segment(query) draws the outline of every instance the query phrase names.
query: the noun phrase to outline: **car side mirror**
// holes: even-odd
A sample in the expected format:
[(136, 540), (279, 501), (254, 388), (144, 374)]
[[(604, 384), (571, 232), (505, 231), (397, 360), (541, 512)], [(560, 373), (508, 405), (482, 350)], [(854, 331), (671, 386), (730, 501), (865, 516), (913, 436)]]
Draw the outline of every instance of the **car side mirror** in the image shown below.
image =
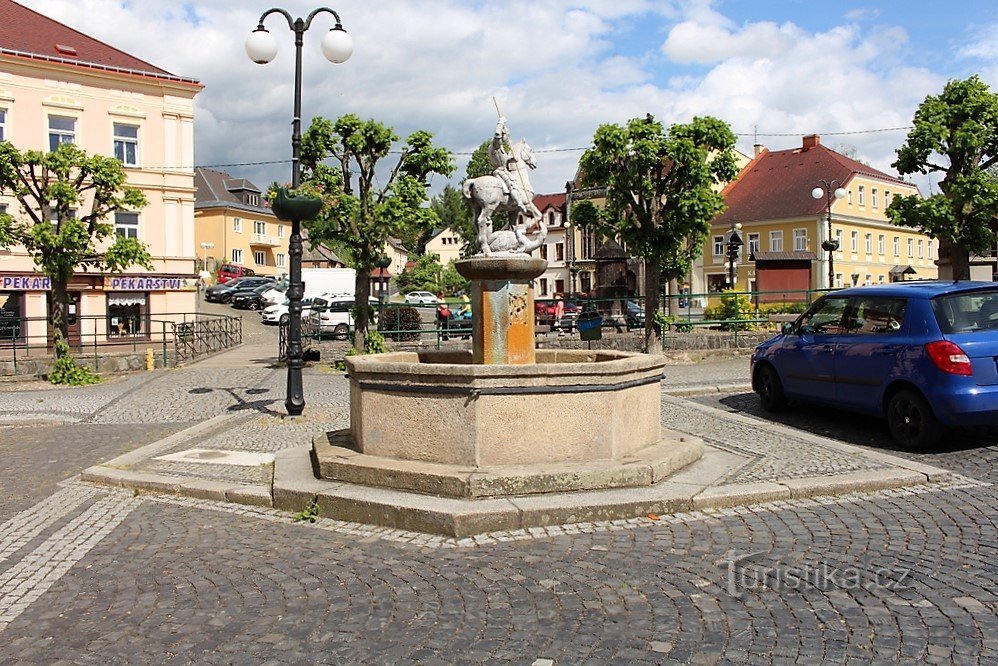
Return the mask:
[(790, 322), (784, 322), (781, 327), (782, 334), (786, 335), (792, 333), (793, 329), (793, 324)]

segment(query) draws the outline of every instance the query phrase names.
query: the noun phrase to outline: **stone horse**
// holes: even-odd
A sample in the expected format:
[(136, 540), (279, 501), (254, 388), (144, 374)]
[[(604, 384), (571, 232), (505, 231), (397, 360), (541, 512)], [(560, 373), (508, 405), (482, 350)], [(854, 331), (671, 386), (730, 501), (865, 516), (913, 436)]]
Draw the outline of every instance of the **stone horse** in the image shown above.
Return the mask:
[[(515, 187), (519, 187), (526, 204), (520, 205), (500, 178), (494, 175), (487, 175), (464, 181), (463, 196), (472, 202), (481, 253), (489, 256), (495, 252), (522, 254), (528, 254), (542, 244), (546, 236), (546, 226), (543, 222), (541, 213), (532, 202), (534, 192), (529, 180), (529, 169), (537, 168), (536, 160), (532, 150), (524, 139), (512, 146), (511, 155), (510, 177)], [(492, 214), (498, 210), (521, 212), (535, 221), (540, 233), (531, 241), (526, 235), (527, 224), (519, 225), (515, 228), (493, 231)]]

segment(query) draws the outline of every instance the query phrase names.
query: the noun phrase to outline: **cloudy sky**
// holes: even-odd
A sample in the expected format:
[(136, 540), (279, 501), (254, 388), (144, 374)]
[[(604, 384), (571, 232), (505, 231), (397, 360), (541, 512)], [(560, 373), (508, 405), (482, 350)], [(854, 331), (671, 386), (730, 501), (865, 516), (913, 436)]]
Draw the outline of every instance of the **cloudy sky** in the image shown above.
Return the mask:
[[(977, 73), (998, 90), (998, 5), (991, 0), (926, 1), (846, 0), (819, 3), (812, 0), (511, 0), (507, 2), (440, 0), (335, 0), (332, 4), (355, 43), (353, 58), (336, 66), (323, 59), (318, 45), (333, 19), (322, 14), (305, 37), (303, 120), (352, 113), (386, 122), (401, 135), (424, 128), (456, 155), (455, 183), (463, 175), (468, 153), (490, 136), (496, 119), (492, 96), (498, 100), (514, 138), (525, 137), (542, 154), (532, 181), (539, 192), (561, 191), (598, 125), (651, 113), (667, 124), (709, 114), (726, 120), (739, 135), (739, 149), (750, 154), (755, 140), (774, 150), (795, 147), (804, 133), (820, 133), (826, 146), (855, 151), (859, 158), (887, 171), (906, 132), (877, 130), (909, 126), (915, 108), (927, 94), (938, 93), (947, 80)], [(293, 35), (279, 16), (271, 16), (266, 24), (281, 46), (276, 60), (263, 67), (249, 61), (242, 45), (263, 11), (275, 5), (244, 0), (203, 0), (185, 3), (156, 0), (18, 0), (24, 4), (176, 74), (198, 78), (206, 87), (196, 98), (196, 162), (202, 166), (289, 160), (293, 81)], [(262, 186), (275, 179), (289, 180), (290, 162), (278, 165), (223, 167)], [(303, 17), (318, 4), (286, 0), (280, 6)]]

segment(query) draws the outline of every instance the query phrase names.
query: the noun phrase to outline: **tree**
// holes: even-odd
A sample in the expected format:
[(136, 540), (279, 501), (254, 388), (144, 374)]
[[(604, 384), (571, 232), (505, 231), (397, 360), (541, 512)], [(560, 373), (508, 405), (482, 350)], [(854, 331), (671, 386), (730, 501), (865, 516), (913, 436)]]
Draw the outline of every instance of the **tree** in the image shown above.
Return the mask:
[[(370, 291), (370, 274), (383, 254), (383, 248), (389, 237), (410, 237), (422, 230), (432, 229), (439, 221), (435, 213), (422, 205), (427, 202), (428, 176), (434, 173), (449, 177), (454, 168), (447, 150), (432, 145), (432, 134), (422, 130), (412, 133), (400, 148), (398, 157), (379, 188), (377, 171), (380, 161), (390, 154), (399, 138), (392, 129), (372, 119), (364, 121), (354, 114), (341, 116), (335, 123), (320, 117), (315, 118), (303, 136), (301, 161), (303, 189), (323, 196), (324, 206), (317, 219), (306, 224), (311, 244), (323, 243), (348, 247), (356, 272), (354, 349), (363, 350), (371, 316), (368, 300)], [(324, 162), (330, 157), (337, 163), (333, 167)]]
[(661, 329), (654, 316), (659, 308), (659, 293), (662, 276), (674, 279), (688, 274), (710, 231), (710, 221), (724, 209), (723, 198), (715, 186), (731, 180), (738, 173), (734, 153), (735, 137), (727, 124), (713, 117), (696, 117), (690, 123), (673, 125), (667, 130), (650, 115), (632, 120), (625, 126), (605, 123), (596, 130), (592, 148), (585, 152), (580, 163), (583, 187), (606, 186), (606, 205), (600, 210), (590, 201), (580, 201), (573, 206), (572, 220), (608, 238), (620, 238), (632, 254), (645, 259), (645, 345), (649, 352), (661, 353)]
[(949, 81), (939, 96), (927, 96), (915, 113), (913, 124), (905, 143), (897, 152), (898, 159), (893, 165), (901, 175), (943, 173), (939, 186), (941, 193), (923, 199), (916, 195), (894, 197), (886, 213), (895, 224), (915, 228), (940, 241), (939, 251), (940, 267), (949, 265), (953, 279), (970, 279), (970, 254), (989, 254), (998, 237), (998, 182), (988, 171), (998, 163), (998, 96), (976, 75), (966, 80)]
[(119, 272), (132, 265), (139, 265), (151, 270), (151, 257), (143, 244), (136, 239), (116, 236), (113, 224), (106, 222), (107, 216), (118, 210), (136, 210), (146, 205), (146, 199), (140, 190), (126, 186), (126, 176), (120, 162), (110, 157), (90, 156), (73, 144), (60, 144), (55, 152), (20, 151), (8, 142), (0, 142), (0, 190), (13, 194), (28, 221), (19, 223), (12, 215), (0, 214), (0, 246), (21, 245), (32, 256), (35, 264), (51, 281), (50, 320), (54, 330), (54, 342), (57, 360), (69, 356), (68, 340), (68, 285), (76, 269), (94, 269), (104, 272)]
[[(468, 202), (464, 198), (460, 187), (452, 187), (448, 183), (440, 193), (431, 200), (430, 206), (440, 219), (441, 226), (450, 229), (461, 237), (464, 242), (462, 254), (466, 256), (474, 246), (468, 239), (477, 239), (477, 230), (474, 223), (472, 210)], [(425, 243), (422, 249), (425, 250)]]
[(443, 269), (437, 254), (430, 253), (419, 256), (411, 266), (406, 268), (394, 278), (400, 293), (407, 293), (413, 291), (429, 291), (435, 293), (440, 289), (440, 280)]

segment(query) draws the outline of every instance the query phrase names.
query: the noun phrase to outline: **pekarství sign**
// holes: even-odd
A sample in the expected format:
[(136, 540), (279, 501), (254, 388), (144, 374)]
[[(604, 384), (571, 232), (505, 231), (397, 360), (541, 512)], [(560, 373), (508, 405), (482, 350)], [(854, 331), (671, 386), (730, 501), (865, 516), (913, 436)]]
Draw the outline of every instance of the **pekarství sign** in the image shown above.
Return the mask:
[(196, 289), (196, 278), (186, 277), (121, 276), (106, 276), (104, 280), (104, 291), (175, 291)]
[(47, 291), (51, 289), (51, 279), (45, 276), (33, 275), (6, 275), (0, 276), (0, 291)]

